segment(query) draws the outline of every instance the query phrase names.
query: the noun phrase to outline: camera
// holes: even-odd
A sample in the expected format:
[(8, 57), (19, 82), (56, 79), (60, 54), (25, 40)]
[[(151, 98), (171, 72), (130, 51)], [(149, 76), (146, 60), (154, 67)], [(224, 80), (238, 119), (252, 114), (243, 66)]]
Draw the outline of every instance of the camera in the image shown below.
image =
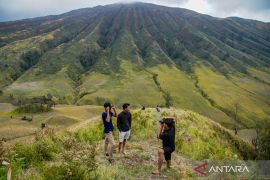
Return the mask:
[(164, 118), (158, 121), (161, 123), (162, 125), (164, 122)]
[(174, 119), (172, 118), (164, 118), (158, 121), (162, 124), (166, 123), (169, 127), (175, 126), (174, 125)]

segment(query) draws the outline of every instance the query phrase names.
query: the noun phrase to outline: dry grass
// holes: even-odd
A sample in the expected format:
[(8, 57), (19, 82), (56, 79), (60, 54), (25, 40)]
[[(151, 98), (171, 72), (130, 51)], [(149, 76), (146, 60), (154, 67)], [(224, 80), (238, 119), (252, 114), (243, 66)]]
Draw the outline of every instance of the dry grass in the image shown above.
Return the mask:
[[(47, 123), (49, 127), (54, 128), (58, 130), (62, 130), (67, 128), (79, 122), (83, 122), (94, 117), (96, 118), (100, 116), (101, 112), (103, 111), (103, 107), (99, 106), (57, 106), (50, 112), (37, 114), (11, 114), (9, 110), (13, 110), (12, 106), (8, 104), (1, 104), (4, 110), (5, 114), (1, 110), (0, 117), (0, 138), (13, 139), (20, 139), (25, 140), (21, 137), (32, 135), (41, 128), (41, 123)], [(33, 121), (30, 122), (21, 120), (22, 116), (33, 116)], [(12, 115), (12, 119), (9, 117)]]

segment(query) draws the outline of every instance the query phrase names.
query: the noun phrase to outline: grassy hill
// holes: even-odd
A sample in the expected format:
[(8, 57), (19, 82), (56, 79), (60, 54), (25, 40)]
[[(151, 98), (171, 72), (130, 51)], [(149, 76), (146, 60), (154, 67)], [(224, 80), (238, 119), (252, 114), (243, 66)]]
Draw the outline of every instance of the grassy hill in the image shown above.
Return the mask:
[[(193, 164), (194, 160), (198, 161), (206, 159), (217, 160), (229, 160), (254, 159), (256, 155), (254, 148), (230, 132), (230, 131), (211, 120), (194, 112), (174, 109), (167, 110), (163, 108), (162, 112), (158, 113), (153, 109), (147, 109), (146, 111), (138, 110), (133, 111), (133, 118), (132, 136), (127, 148), (128, 153), (126, 156), (115, 153), (115, 163), (110, 166), (103, 153), (102, 124), (100, 118), (94, 120), (86, 126), (84, 125), (74, 131), (71, 129), (67, 131), (57, 134), (49, 132), (42, 133), (38, 132), (34, 141), (29, 144), (16, 144), (12, 148), (2, 143), (3, 157), (9, 157), (13, 164), (14, 178), (19, 179), (54, 179), (75, 178), (86, 179), (90, 178), (109, 179), (120, 179), (125, 178), (130, 179), (145, 178), (149, 179), (162, 178), (175, 179), (184, 178), (197, 177), (193, 170)], [(156, 138), (156, 132), (159, 127), (159, 118), (167, 116), (173, 116), (177, 118), (176, 131), (176, 150), (173, 154), (173, 168), (169, 170), (164, 169), (164, 174), (159, 177), (151, 175), (151, 171), (156, 167), (156, 153), (161, 144)], [(0, 172), (1, 178), (4, 178), (5, 170), (1, 167)], [(14, 153), (8, 155), (7, 148), (11, 148)], [(115, 132), (115, 139), (117, 139), (117, 132)], [(247, 173), (245, 177), (250, 176)], [(58, 110), (63, 111), (63, 109)]]
[[(12, 22), (0, 22), (0, 96), (1, 102), (11, 102), (10, 97), (17, 100), (34, 98), (50, 94), (57, 104), (100, 105), (107, 99), (117, 104), (128, 102), (137, 107), (144, 105), (153, 107), (157, 105), (177, 107), (192, 110), (200, 113), (218, 122), (227, 127), (252, 128), (269, 121), (270, 114), (269, 110), (270, 66), (270, 24), (266, 23), (238, 18), (228, 18), (222, 19), (200, 14), (189, 10), (178, 8), (172, 8), (144, 3), (118, 4), (76, 10), (59, 15)], [(238, 108), (236, 116), (236, 103)]]
[[(53, 110), (48, 112), (32, 113), (18, 113), (14, 111), (16, 107), (14, 107), (10, 104), (0, 103), (1, 108), (0, 119), (1, 126), (0, 131), (0, 138), (3, 138), (7, 140), (14, 140), (14, 142), (19, 142), (33, 136), (41, 127), (41, 123), (46, 123), (49, 127), (53, 128), (58, 131), (63, 130), (78, 123), (84, 122), (94, 117), (98, 117), (103, 108), (99, 106), (79, 106), (81, 107), (73, 106), (56, 106)], [(32, 117), (32, 121), (25, 121), (21, 118), (25, 116), (28, 117)]]

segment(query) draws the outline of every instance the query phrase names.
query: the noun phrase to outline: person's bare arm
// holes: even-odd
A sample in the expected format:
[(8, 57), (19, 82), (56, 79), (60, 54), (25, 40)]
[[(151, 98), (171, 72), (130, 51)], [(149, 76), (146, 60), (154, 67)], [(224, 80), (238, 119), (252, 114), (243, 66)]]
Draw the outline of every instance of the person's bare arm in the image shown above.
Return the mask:
[(116, 109), (114, 105), (112, 105), (113, 115), (115, 117), (117, 117), (117, 114)]
[(177, 118), (178, 117), (172, 117), (175, 124), (176, 124)]
[(110, 108), (108, 106), (106, 109), (107, 116), (106, 119), (107, 122), (110, 122), (110, 117), (111, 119), (110, 114)]

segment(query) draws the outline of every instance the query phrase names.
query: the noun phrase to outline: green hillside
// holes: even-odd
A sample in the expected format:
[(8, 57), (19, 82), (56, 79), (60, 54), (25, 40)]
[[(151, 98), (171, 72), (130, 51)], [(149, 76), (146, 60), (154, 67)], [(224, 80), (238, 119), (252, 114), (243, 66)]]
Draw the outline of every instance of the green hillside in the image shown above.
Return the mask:
[(209, 117), (227, 127), (254, 128), (270, 120), (270, 93), (270, 24), (262, 22), (237, 18), (228, 18), (222, 19), (200, 14), (189, 10), (178, 8), (172, 8), (144, 3), (121, 4), (117, 4), (77, 10), (59, 15), (9, 22), (0, 22), (0, 102), (10, 103), (20, 102), (50, 94), (56, 104), (91, 105), (100, 105), (107, 101), (111, 101), (119, 105), (124, 102), (129, 102), (135, 107), (148, 106), (153, 107), (157, 105), (189, 109)]

